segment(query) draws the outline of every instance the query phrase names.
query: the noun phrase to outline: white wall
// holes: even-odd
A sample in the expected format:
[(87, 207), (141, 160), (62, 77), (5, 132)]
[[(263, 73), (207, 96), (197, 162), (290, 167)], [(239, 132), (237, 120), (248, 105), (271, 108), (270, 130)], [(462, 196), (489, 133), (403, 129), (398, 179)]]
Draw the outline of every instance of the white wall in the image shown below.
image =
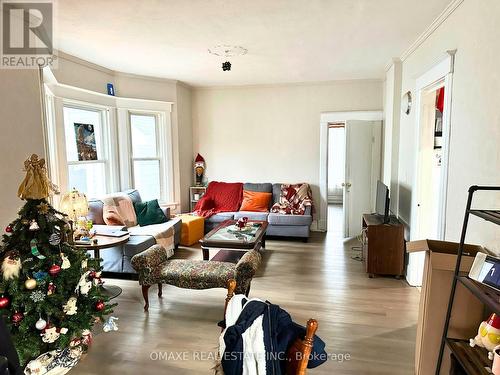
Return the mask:
[(316, 204), (319, 210), (319, 172), (320, 112), (339, 111), (380, 110), (382, 106), (382, 96), (383, 82), (376, 80), (360, 80), (358, 81), (342, 81), (319, 84), (307, 84), (195, 89), (194, 94), (193, 106), (194, 152), (199, 152), (205, 158), (207, 165), (207, 176), (209, 180), (252, 182), (306, 182), (311, 184)]
[[(402, 87), (401, 94), (409, 90), (415, 93), (416, 78), (421, 75), (446, 56), (446, 50), (457, 49), (453, 82), (451, 121), (451, 130), (446, 228), (446, 240), (459, 240), (467, 194), (468, 187), (475, 184), (500, 185), (500, 154), (499, 150), (500, 134), (500, 75), (498, 65), (500, 54), (498, 43), (500, 39), (500, 28), (497, 23), (500, 18), (500, 3), (496, 0), (465, 0), (412, 54), (403, 61), (402, 70)], [(399, 215), (411, 225), (411, 199), (414, 181), (414, 165), (417, 149), (414, 137), (416, 124), (414, 108), (409, 116), (402, 114), (400, 120), (400, 138), (398, 156), (393, 153), (392, 158), (399, 158), (398, 180), (399, 184)], [(499, 252), (500, 228), (477, 219), (472, 219), (468, 233), (467, 241), (482, 244)], [(484, 194), (485, 198), (477, 202), (487, 207), (500, 207), (500, 197)]]
[(18, 187), (24, 177), (23, 163), (33, 152), (44, 157), (44, 147), (38, 74), (38, 70), (12, 70), (0, 69), (0, 112), (1, 126), (0, 147), (2, 154), (0, 161), (0, 195), (2, 199), (0, 206), (0, 226), (1, 230), (17, 217), (17, 212), (23, 203), (17, 196)]
[(398, 206), (398, 171), (399, 159), (396, 157), (392, 157), (393, 154), (397, 156), (399, 151), (399, 137), (401, 104), (401, 86), (402, 72), (401, 61), (398, 59), (394, 59), (386, 73), (386, 78), (384, 94), (384, 140), (383, 142), (384, 146), (383, 153), (384, 157), (383, 164), (383, 182), (390, 188), (390, 206), (392, 212), (397, 212)]

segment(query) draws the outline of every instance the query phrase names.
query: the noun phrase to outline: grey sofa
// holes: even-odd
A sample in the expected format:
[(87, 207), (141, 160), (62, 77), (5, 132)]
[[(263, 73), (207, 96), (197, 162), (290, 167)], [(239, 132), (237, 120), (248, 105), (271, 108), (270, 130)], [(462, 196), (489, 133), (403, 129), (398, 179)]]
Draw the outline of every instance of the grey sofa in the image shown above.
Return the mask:
[[(236, 220), (242, 217), (247, 217), (252, 220), (268, 221), (268, 226), (266, 236), (294, 237), (301, 238), (306, 241), (310, 235), (310, 226), (312, 222), (312, 216), (311, 207), (307, 207), (304, 215), (287, 215), (265, 212), (250, 212), (246, 211), (228, 212), (224, 212), (216, 214), (205, 220), (205, 234), (226, 220)], [(281, 188), (281, 184), (277, 183), (273, 184), (269, 183), (244, 183), (243, 189), (248, 191), (269, 192), (273, 194), (269, 209), (275, 203), (279, 201)]]
[[(101, 258), (103, 258), (103, 267), (105, 272), (136, 273), (131, 264), (131, 258), (135, 255), (144, 251), (156, 244), (155, 238), (151, 236), (132, 235), (127, 243), (121, 246), (105, 249), (100, 252)], [(89, 199), (89, 212), (88, 217), (97, 228), (100, 225), (105, 225), (103, 218), (103, 202), (99, 199)], [(180, 218), (170, 218), (170, 208), (164, 209), (165, 214), (169, 220), (163, 224), (167, 227), (173, 227), (175, 232), (174, 239), (175, 246), (177, 247), (180, 241), (182, 224)], [(138, 191), (134, 189), (123, 192), (129, 195), (133, 202), (141, 202), (141, 198)], [(93, 256), (93, 252), (89, 253)]]

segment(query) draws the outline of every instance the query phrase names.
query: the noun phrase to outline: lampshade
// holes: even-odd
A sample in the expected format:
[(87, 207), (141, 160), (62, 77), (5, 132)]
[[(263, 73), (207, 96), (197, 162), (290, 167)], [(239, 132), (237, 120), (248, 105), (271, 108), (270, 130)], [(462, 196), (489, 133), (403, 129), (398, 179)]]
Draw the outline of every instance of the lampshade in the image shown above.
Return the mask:
[(60, 205), (60, 211), (68, 215), (72, 220), (77, 221), (78, 217), (85, 216), (88, 214), (88, 202), (85, 194), (78, 192), (74, 187), (73, 190), (64, 194), (61, 200)]

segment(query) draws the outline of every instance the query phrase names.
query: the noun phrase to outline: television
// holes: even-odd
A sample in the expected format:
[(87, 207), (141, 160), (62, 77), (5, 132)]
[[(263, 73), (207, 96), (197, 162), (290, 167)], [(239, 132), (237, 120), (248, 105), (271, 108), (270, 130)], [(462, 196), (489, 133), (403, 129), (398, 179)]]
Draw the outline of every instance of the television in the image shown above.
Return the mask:
[(376, 209), (375, 213), (383, 218), (383, 223), (389, 223), (389, 205), (390, 201), (389, 196), (389, 188), (383, 183), (379, 180), (377, 183), (376, 204)]

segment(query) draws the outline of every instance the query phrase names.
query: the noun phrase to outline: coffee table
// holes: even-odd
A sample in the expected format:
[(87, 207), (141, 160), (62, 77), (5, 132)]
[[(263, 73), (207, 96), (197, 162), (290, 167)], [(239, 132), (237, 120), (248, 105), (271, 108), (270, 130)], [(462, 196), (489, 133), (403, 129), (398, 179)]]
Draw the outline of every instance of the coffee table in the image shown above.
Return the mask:
[[(128, 242), (130, 235), (129, 234), (119, 237), (106, 236), (102, 235), (96, 235), (91, 238), (91, 243), (87, 244), (75, 244), (74, 246), (79, 249), (86, 250), (90, 250), (94, 252), (94, 258), (100, 259), (100, 250), (117, 246), (119, 246)], [(118, 297), (122, 293), (122, 289), (118, 286), (114, 285), (101, 286), (103, 294), (112, 299)]]
[(235, 225), (237, 221), (233, 220), (226, 220), (203, 237), (200, 241), (204, 260), (209, 260), (209, 250), (222, 249), (226, 251), (239, 251), (260, 250), (261, 248), (265, 248), (265, 235), (268, 224), (266, 221), (248, 221), (248, 226), (243, 230), (238, 230)]

